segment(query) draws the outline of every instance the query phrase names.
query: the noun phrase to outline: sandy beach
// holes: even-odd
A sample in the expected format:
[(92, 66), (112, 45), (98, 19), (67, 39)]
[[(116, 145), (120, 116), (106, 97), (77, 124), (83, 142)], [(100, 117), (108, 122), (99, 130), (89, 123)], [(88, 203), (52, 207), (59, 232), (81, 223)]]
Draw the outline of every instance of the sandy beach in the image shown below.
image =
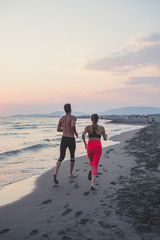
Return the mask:
[[(126, 240), (156, 240), (160, 239), (160, 176), (159, 172), (160, 152), (160, 123), (155, 123), (141, 129), (123, 133), (112, 138), (118, 144), (103, 149), (102, 157), (100, 161), (95, 191), (90, 191), (90, 183), (87, 178), (88, 172), (88, 157), (84, 156), (77, 158), (74, 170), (75, 178), (69, 178), (69, 162), (65, 161), (61, 167), (59, 173), (59, 186), (53, 184), (53, 169), (50, 170), (39, 176), (36, 181), (36, 186), (32, 192), (19, 200), (7, 205), (0, 207), (0, 239), (5, 240), (21, 240), (26, 239), (43, 240), (80, 240), (84, 239), (89, 240), (117, 240), (121, 239)], [(21, 191), (21, 187), (14, 190)]]
[(110, 120), (110, 122), (105, 122), (108, 124), (114, 123), (119, 124), (125, 124), (130, 125), (128, 124), (135, 125), (133, 124), (140, 125), (146, 125), (147, 121), (149, 124), (152, 123), (152, 117), (154, 118), (154, 122), (159, 122), (160, 124), (160, 115), (158, 114), (154, 114), (153, 116), (151, 115), (145, 115), (147, 116), (141, 115), (130, 115), (132, 116), (124, 115), (109, 115), (104, 117), (104, 119)]

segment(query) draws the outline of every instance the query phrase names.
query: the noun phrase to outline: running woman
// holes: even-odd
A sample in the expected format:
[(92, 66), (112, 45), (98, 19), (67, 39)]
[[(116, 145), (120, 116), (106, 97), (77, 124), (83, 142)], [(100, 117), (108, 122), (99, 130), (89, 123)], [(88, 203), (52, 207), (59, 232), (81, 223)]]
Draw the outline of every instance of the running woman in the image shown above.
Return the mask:
[(69, 147), (70, 155), (70, 172), (69, 176), (71, 177), (73, 176), (72, 172), (74, 167), (75, 161), (75, 154), (76, 144), (74, 134), (78, 139), (78, 134), (76, 130), (76, 122), (77, 118), (75, 116), (71, 115), (71, 105), (69, 104), (65, 104), (64, 107), (64, 109), (66, 113), (66, 115), (60, 118), (57, 128), (58, 133), (59, 132), (63, 132), (60, 148), (60, 156), (56, 164), (56, 166), (54, 172), (54, 182), (57, 184), (60, 182), (57, 180), (58, 172), (60, 166), (65, 157), (67, 147), (68, 149)]
[[(104, 140), (106, 141), (107, 139), (107, 135), (106, 135), (104, 127), (97, 124), (98, 122), (98, 116), (97, 114), (93, 114), (91, 117), (92, 125), (86, 126), (82, 135), (82, 137), (85, 147), (86, 150), (87, 148), (87, 152), (89, 160), (89, 169), (88, 178), (91, 182), (91, 190), (95, 190), (94, 185), (97, 174), (99, 161), (102, 153), (101, 136), (102, 135)], [(88, 144), (86, 143), (85, 136), (87, 132), (88, 133), (89, 141), (88, 139)]]

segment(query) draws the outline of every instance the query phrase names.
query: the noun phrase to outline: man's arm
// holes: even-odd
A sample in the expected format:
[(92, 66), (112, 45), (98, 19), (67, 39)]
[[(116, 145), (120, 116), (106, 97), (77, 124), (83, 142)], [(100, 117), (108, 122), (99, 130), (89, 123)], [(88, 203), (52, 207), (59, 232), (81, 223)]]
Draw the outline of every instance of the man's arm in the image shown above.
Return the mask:
[(78, 134), (76, 130), (76, 122), (77, 118), (75, 117), (74, 117), (71, 122), (71, 127), (72, 131), (76, 136), (78, 139)]
[(60, 119), (58, 124), (57, 127), (57, 132), (63, 132), (62, 126), (61, 123), (61, 119)]

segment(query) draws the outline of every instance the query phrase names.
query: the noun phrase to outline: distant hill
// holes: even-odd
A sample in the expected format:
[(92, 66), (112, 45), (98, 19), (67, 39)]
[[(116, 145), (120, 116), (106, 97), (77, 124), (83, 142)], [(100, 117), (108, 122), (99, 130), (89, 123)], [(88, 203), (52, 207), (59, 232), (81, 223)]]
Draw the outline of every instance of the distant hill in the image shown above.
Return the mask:
[(141, 115), (156, 114), (160, 114), (160, 108), (148, 107), (122, 107), (124, 108), (119, 108), (107, 110), (99, 113), (99, 115), (133, 115), (131, 114), (137, 115)]
[[(64, 111), (56, 111), (50, 114), (36, 114), (22, 115), (23, 114), (19, 115), (13, 115), (10, 117), (60, 117), (66, 114), (65, 113)], [(89, 116), (85, 113), (81, 112), (73, 112), (72, 114), (78, 117), (85, 116)]]
[[(156, 114), (160, 114), (160, 108), (148, 107), (138, 107), (132, 106), (134, 107), (128, 107), (118, 108), (107, 110), (102, 112), (98, 112), (99, 117), (100, 116), (105, 115), (143, 115)], [(14, 115), (10, 117), (60, 117), (66, 114), (65, 113), (64, 111), (56, 111), (49, 114), (39, 114), (21, 115)], [(82, 112), (74, 111), (72, 114), (78, 117), (89, 116), (91, 115)]]

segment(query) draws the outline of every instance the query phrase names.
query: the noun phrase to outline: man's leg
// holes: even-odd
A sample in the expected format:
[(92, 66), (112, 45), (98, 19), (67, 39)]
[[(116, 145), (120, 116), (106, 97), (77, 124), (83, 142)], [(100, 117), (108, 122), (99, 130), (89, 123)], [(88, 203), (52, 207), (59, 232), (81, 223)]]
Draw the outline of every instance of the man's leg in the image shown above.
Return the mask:
[(55, 167), (54, 174), (54, 181), (57, 185), (59, 183), (57, 179), (58, 173), (58, 171), (63, 160), (64, 160), (67, 146), (66, 146), (64, 138), (62, 137), (60, 148), (60, 157), (57, 162)]
[(61, 161), (57, 161), (56, 166), (54, 172), (54, 181), (57, 185), (59, 183), (57, 179), (58, 173), (59, 168), (61, 164)]
[(72, 177), (73, 177), (73, 170), (75, 162), (75, 151), (76, 147), (75, 138), (72, 138), (70, 143), (69, 144), (70, 158), (71, 156), (70, 165), (70, 172), (69, 176)]
[(70, 175), (68, 176), (73, 177), (73, 172), (72, 174), (74, 166), (75, 162), (76, 161), (70, 161)]

